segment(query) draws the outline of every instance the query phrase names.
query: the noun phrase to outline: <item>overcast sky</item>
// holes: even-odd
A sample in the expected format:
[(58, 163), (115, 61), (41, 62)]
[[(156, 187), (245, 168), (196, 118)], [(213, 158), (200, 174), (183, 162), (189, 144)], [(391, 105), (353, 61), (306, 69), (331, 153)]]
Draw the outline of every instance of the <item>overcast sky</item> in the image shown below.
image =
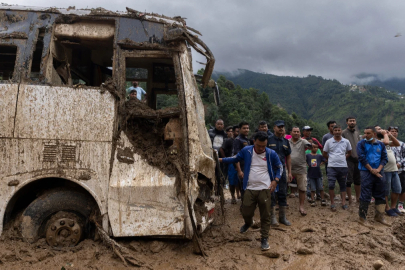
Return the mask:
[[(124, 11), (126, 6), (142, 11), (154, 12), (171, 16), (180, 15), (187, 18), (188, 25), (201, 31), (203, 40), (210, 47), (216, 58), (215, 69), (231, 71), (239, 68), (279, 75), (304, 76), (311, 74), (330, 79), (335, 78), (344, 83), (352, 82), (354, 74), (365, 73), (377, 74), (382, 78), (405, 77), (405, 1), (392, 1), (359, 0), (353, 1), (307, 0), (271, 0), (261, 1), (215, 0), (186, 1), (180, 0), (139, 0), (135, 1), (123, 0), (98, 0), (77, 1), (69, 0), (15, 0), (7, 3), (34, 6), (46, 6), (86, 8), (102, 7), (106, 9)], [(203, 67), (194, 62), (194, 69)], [(403, 33), (404, 36), (394, 37), (397, 33)]]

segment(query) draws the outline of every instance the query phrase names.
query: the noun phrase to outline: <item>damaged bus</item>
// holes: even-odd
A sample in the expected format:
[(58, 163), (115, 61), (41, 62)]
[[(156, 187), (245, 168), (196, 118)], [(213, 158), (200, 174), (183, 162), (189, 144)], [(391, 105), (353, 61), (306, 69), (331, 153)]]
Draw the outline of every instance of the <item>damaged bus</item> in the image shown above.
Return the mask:
[[(213, 219), (216, 163), (204, 120), (204, 111), (192, 65), (191, 48), (206, 57), (205, 72), (199, 79), (201, 86), (206, 87), (211, 76), (215, 60), (213, 54), (199, 37), (200, 33), (187, 25), (183, 18), (141, 12), (128, 8), (126, 12), (113, 12), (101, 8), (81, 10), (70, 7), (66, 9), (25, 7), (0, 4), (0, 146), (0, 232), (9, 227), (19, 230), (24, 240), (32, 243), (43, 237), (52, 246), (75, 246), (82, 238), (93, 237), (95, 222), (112, 237), (140, 236), (192, 238), (197, 233), (202, 233)], [(147, 94), (144, 102), (137, 99), (127, 100), (126, 89), (134, 81), (140, 82)], [(163, 106), (168, 97), (172, 102), (170, 107)]]

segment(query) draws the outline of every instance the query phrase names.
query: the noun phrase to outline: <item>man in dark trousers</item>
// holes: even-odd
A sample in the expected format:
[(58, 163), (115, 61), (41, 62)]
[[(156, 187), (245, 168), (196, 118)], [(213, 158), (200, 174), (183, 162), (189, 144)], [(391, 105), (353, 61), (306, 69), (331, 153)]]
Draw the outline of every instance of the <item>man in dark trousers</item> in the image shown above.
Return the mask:
[(240, 229), (240, 233), (245, 233), (253, 224), (253, 218), (256, 207), (259, 206), (261, 225), (261, 250), (269, 250), (268, 238), (271, 222), (270, 217), (271, 195), (275, 190), (282, 174), (282, 165), (276, 153), (272, 150), (266, 147), (268, 137), (266, 133), (258, 131), (254, 136), (254, 145), (245, 147), (234, 157), (219, 159), (225, 163), (232, 163), (244, 161), (243, 191), (245, 190), (242, 206), (242, 213), (245, 223)]
[(384, 219), (385, 203), (385, 191), (386, 185), (385, 180), (383, 177), (383, 169), (388, 161), (387, 152), (384, 143), (376, 139), (377, 135), (375, 127), (371, 126), (365, 128), (364, 132), (366, 137), (357, 144), (357, 150), (361, 180), (361, 187), (359, 211), (359, 223), (369, 226), (366, 222), (368, 208), (372, 197), (375, 197), (375, 220), (385, 225), (390, 226)]
[[(248, 136), (249, 132), (249, 123), (245, 121), (242, 121), (239, 125), (239, 134), (235, 139), (233, 143), (233, 155), (235, 155), (239, 153), (243, 148), (249, 145), (250, 145), (250, 141), (247, 136)], [(244, 176), (244, 166), (243, 161), (235, 163), (234, 165), (239, 177), (239, 185), (241, 193), (241, 198), (243, 201), (243, 197), (244, 193), (242, 180)]]
[[(224, 176), (228, 179), (229, 183), (229, 187), (232, 198), (231, 202), (232, 204), (236, 204), (236, 200), (235, 193), (236, 193), (237, 198), (240, 199), (240, 195), (239, 182), (236, 170), (235, 169), (234, 164), (223, 164), (224, 170)], [(229, 157), (233, 156), (233, 140), (234, 142), (233, 133), (233, 126), (230, 126), (225, 129), (228, 136), (228, 138), (224, 141), (223, 145), (220, 149), (220, 157)]]
[[(277, 192), (279, 208), (279, 222), (289, 227), (291, 224), (286, 217), (286, 211), (287, 203), (286, 199), (287, 193), (287, 182), (291, 182), (292, 178), (291, 171), (291, 148), (288, 140), (284, 138), (285, 130), (285, 122), (282, 120), (276, 120), (274, 126), (274, 135), (268, 137), (268, 147), (276, 152), (283, 166), (283, 172), (280, 179), (278, 192)], [(279, 226), (275, 214), (275, 206), (276, 202), (274, 194), (272, 195), (271, 220), (271, 226)], [(286, 168), (288, 172), (287, 175)]]
[(348, 172), (347, 180), (346, 184), (347, 188), (346, 190), (350, 206), (352, 204), (351, 189), (352, 184), (354, 183), (354, 185), (356, 196), (356, 202), (359, 202), (360, 194), (360, 187), (361, 183), (360, 176), (360, 172), (358, 166), (359, 162), (358, 161), (358, 157), (356, 148), (359, 141), (360, 141), (360, 137), (359, 133), (356, 129), (356, 117), (350, 116), (346, 118), (347, 127), (342, 133), (342, 137), (346, 139), (350, 142), (352, 148), (351, 155), (347, 158)]

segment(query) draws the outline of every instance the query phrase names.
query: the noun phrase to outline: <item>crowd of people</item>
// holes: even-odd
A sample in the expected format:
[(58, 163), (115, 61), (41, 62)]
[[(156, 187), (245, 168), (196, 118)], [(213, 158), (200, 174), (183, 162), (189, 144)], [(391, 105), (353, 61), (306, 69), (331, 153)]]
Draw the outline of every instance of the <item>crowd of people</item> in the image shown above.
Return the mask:
[[(370, 202), (375, 204), (375, 220), (385, 225), (391, 225), (385, 220), (384, 215), (393, 216), (404, 215), (405, 187), (405, 144), (398, 140), (398, 127), (390, 126), (386, 131), (379, 126), (369, 126), (364, 129), (364, 134), (360, 134), (355, 117), (347, 117), (346, 122), (347, 127), (343, 128), (332, 120), (327, 123), (329, 132), (323, 136), (321, 142), (311, 136), (312, 128), (308, 126), (291, 128), (287, 135), (283, 119), (275, 121), (272, 133), (265, 121), (259, 122), (253, 136), (249, 138), (250, 124), (243, 121), (237, 125), (225, 127), (223, 119), (216, 120), (215, 127), (208, 131), (214, 149), (218, 152), (224, 176), (228, 180), (232, 204), (237, 204), (237, 200), (241, 200), (240, 211), (245, 223), (240, 229), (241, 234), (245, 232), (253, 225), (253, 218), (256, 207), (259, 207), (261, 230), (261, 250), (269, 249), (268, 237), (270, 226), (292, 226), (286, 215), (287, 197), (299, 197), (299, 213), (303, 216), (307, 215), (305, 208), (306, 198), (311, 206), (315, 207), (317, 199), (323, 207), (327, 206), (321, 166), (325, 165), (330, 202), (329, 207), (332, 212), (336, 212), (337, 206), (335, 195), (335, 186), (338, 182), (342, 209), (346, 210), (350, 207), (358, 207), (359, 223), (365, 226), (370, 226), (366, 220)], [(352, 197), (352, 185), (356, 194)], [(278, 204), (278, 219), (275, 208)]]

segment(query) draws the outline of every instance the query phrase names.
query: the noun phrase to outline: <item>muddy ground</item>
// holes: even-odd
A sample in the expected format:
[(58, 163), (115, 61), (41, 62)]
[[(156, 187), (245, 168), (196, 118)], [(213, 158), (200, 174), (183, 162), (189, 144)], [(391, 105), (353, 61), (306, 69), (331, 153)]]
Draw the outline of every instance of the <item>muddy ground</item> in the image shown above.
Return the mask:
[[(239, 212), (239, 205), (232, 205), (227, 193), (226, 210), (226, 223), (222, 226), (219, 221), (202, 235), (203, 244), (208, 255), (206, 259), (193, 253), (192, 241), (167, 239), (163, 240), (131, 238), (117, 239), (120, 244), (129, 248), (134, 258), (142, 265), (141, 269), (328, 269), (372, 269), (375, 261), (380, 260), (385, 265), (380, 269), (405, 269), (405, 217), (386, 218), (394, 225), (390, 228), (374, 223), (372, 219), (373, 211), (369, 211), (369, 219), (374, 228), (370, 229), (357, 224), (357, 207), (351, 207), (346, 211), (340, 208), (333, 214), (328, 207), (317, 206), (313, 207), (307, 206), (308, 215), (304, 217), (300, 216), (297, 209), (298, 198), (289, 199), (288, 217), (292, 223), (291, 227), (280, 226), (281, 230), (271, 229), (270, 234), (270, 252), (260, 252), (260, 235), (258, 229), (249, 231), (245, 234), (240, 234), (239, 229), (243, 222)], [(127, 269), (138, 268), (131, 266), (125, 267), (120, 259), (102, 241), (85, 240), (75, 248), (60, 250), (50, 248), (43, 239), (34, 244), (28, 244), (21, 241), (17, 235), (7, 231), (0, 239), (0, 269)]]

